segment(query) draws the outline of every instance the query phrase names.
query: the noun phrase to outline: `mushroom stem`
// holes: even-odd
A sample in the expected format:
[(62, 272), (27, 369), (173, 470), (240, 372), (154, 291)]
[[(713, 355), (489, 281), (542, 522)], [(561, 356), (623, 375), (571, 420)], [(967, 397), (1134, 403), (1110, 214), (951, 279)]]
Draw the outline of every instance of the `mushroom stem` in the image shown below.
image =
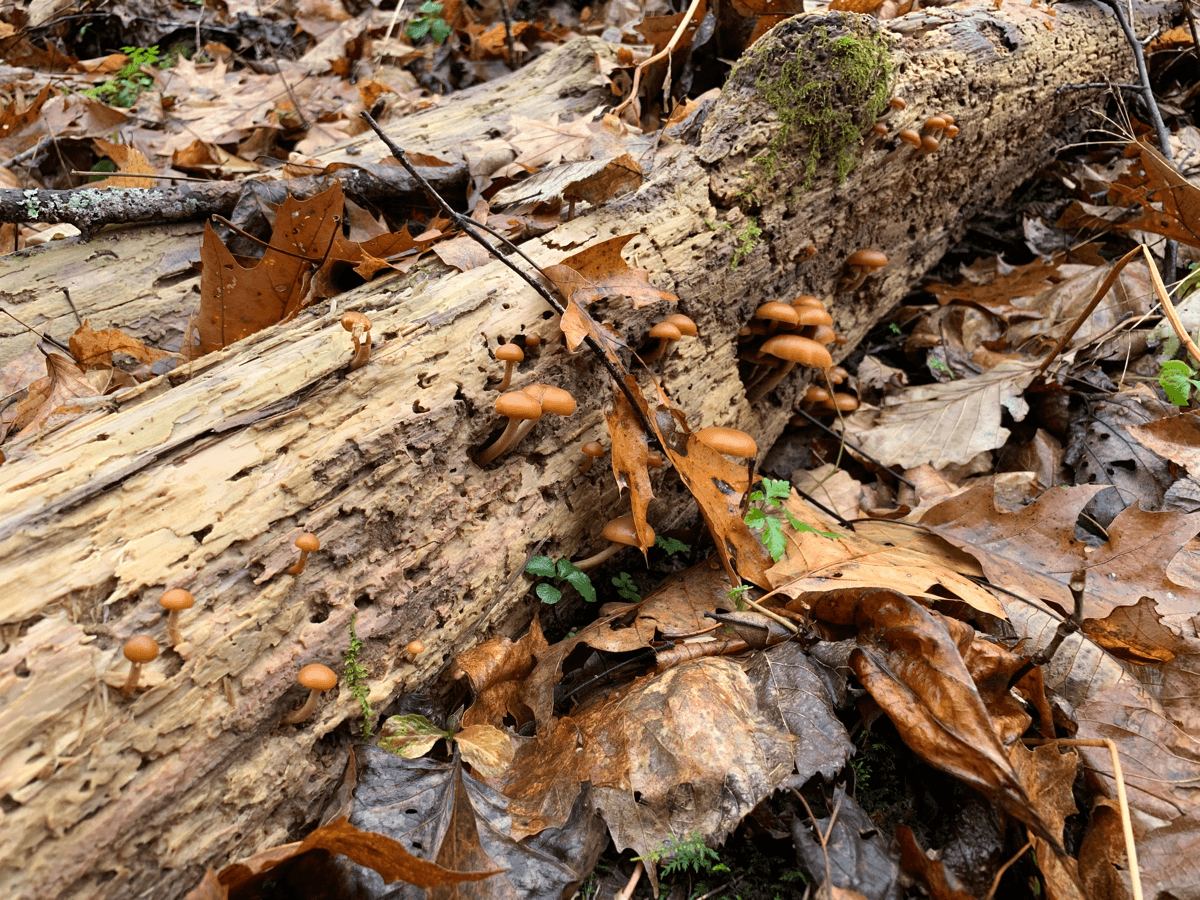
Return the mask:
[(352, 338), (354, 345), (354, 354), (349, 366), (349, 370), (353, 371), (366, 365), (370, 357), (372, 345), (369, 331), (364, 336), (365, 339), (360, 342), (356, 334), (352, 334)]
[(321, 692), (311, 688), (309, 695), (303, 705), (296, 710), (284, 716), (282, 720), (283, 724), (297, 724), (307, 720), (315, 710), (317, 703), (317, 698)]
[(755, 402), (768, 394), (792, 371), (796, 364), (792, 361), (788, 361), (774, 372), (770, 373), (757, 384), (752, 387), (747, 396), (748, 401)]
[(179, 626), (180, 610), (171, 610), (168, 615), (167, 621), (167, 625), (170, 641), (172, 646), (176, 646), (184, 642), (182, 636)]
[(126, 681), (121, 689), (122, 694), (126, 696), (130, 695), (136, 688), (139, 680), (142, 663), (135, 661), (131, 661), (130, 671)]
[(287, 574), (297, 575), (302, 574), (305, 569), (308, 556), (310, 551), (301, 549), (298, 561), (286, 570)]
[(594, 567), (606, 561), (617, 553), (624, 545), (613, 542), (605, 549), (592, 556), (573, 563), (575, 567), (582, 570), (586, 570)]
[(518, 431), (525, 422), (514, 418), (510, 418), (504, 430), (498, 439), (491, 445), (483, 450), (476, 459), (477, 464), (482, 467), (487, 465), (506, 451), (519, 440)]
[(591, 471), (594, 462), (594, 458), (590, 456), (587, 456), (583, 463), (580, 465), (578, 470), (580, 474), (587, 474)]
[(660, 338), (657, 346), (642, 358), (643, 362), (648, 363), (655, 362), (665, 354), (674, 342), (671, 338)]
[(507, 391), (511, 383), (513, 373), (516, 363), (514, 360), (508, 360), (503, 378), (497, 389), (501, 392)]

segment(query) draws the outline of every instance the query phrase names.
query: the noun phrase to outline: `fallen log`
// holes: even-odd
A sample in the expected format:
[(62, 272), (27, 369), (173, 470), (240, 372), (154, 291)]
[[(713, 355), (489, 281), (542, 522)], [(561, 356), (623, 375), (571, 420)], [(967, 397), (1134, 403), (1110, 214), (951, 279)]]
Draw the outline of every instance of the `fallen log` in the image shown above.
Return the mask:
[[(349, 373), (350, 339), (324, 306), (113, 398), (54, 429), (7, 446), (1, 471), (0, 552), (4, 570), (0, 616), (0, 809), (0, 889), (10, 897), (114, 898), (182, 895), (211, 866), (296, 837), (314, 821), (345, 763), (358, 704), (344, 688), (299, 726), (280, 723), (303, 697), (294, 675), (310, 661), (340, 669), (354, 615), (377, 708), (426, 683), (453, 654), (495, 633), (515, 634), (534, 612), (519, 574), (531, 547), (569, 557), (597, 547), (600, 527), (622, 498), (600, 467), (579, 474), (579, 444), (603, 436), (608, 390), (595, 359), (563, 348), (553, 313), (497, 262), (459, 274), (430, 269), (364, 286), (339, 299), (340, 307), (369, 313), (378, 340), (369, 365)], [(1058, 5), (1056, 17), (1021, 4), (987, 4), (912, 13), (879, 30), (869, 19), (842, 13), (800, 16), (779, 25), (746, 55), (719, 98), (695, 117), (670, 155), (635, 193), (580, 216), (523, 248), (544, 267), (595, 241), (635, 233), (625, 252), (699, 324), (700, 339), (683, 343), (655, 374), (693, 427), (725, 423), (751, 432), (765, 452), (787, 422), (800, 377), (751, 405), (738, 373), (736, 333), (762, 301), (821, 295), (852, 347), (936, 261), (971, 215), (1001, 200), (1087, 125), (1087, 91), (1057, 92), (1064, 82), (1127, 81), (1131, 58), (1110, 14), (1091, 5)], [(490, 355), (506, 338), (536, 332), (545, 339), (518, 377), (567, 387), (580, 403), (573, 417), (542, 424), (514, 451), (482, 470), (471, 459), (500, 429), (492, 409), (501, 368)], [(185, 643), (143, 667), (143, 689), (124, 699), (122, 643), (141, 631), (166, 639), (160, 592), (187, 587), (199, 603), (180, 619)], [(869, 135), (878, 76), (842, 64), (882, 55), (894, 68), (890, 89), (908, 105), (886, 116), (887, 136)], [(951, 112), (962, 132), (930, 154), (901, 143), (896, 134), (938, 112)], [(695, 516), (671, 474), (658, 473), (650, 518), (661, 528)], [(635, 347), (668, 304), (640, 308), (615, 300), (602, 311)], [(846, 258), (866, 246), (886, 252), (889, 265), (857, 288), (846, 288)], [(109, 301), (105, 314), (171, 315), (147, 282), (127, 307)], [(71, 316), (58, 296), (20, 303), (38, 328)], [(323, 543), (301, 575), (288, 575), (300, 531), (316, 532)], [(1137, 5), (1140, 32), (1169, 24), (1173, 4)], [(830, 115), (812, 120), (788, 103), (815, 90)], [(813, 140), (826, 125), (849, 122), (854, 140)], [(528, 70), (493, 88), (492, 115), (509, 87), (531, 77)], [(402, 651), (416, 637), (428, 648), (411, 664)], [(53, 248), (23, 261), (32, 270), (55, 258)], [(10, 261), (0, 288), (16, 295)]]

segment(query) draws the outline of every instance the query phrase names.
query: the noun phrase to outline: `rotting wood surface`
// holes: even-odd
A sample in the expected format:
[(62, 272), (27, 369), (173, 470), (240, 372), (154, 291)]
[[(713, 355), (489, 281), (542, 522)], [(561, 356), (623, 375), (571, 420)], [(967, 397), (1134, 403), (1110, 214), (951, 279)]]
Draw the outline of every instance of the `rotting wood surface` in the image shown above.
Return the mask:
[[(0, 889), (7, 897), (117, 898), (182, 895), (212, 866), (292, 838), (313, 821), (343, 769), (348, 742), (333, 731), (359, 714), (348, 691), (324, 699), (310, 722), (284, 727), (279, 719), (303, 699), (294, 674), (309, 661), (339, 668), (354, 613), (377, 706), (421, 685), (454, 653), (495, 632), (514, 633), (529, 617), (523, 580), (501, 595), (537, 540), (550, 555), (574, 556), (597, 548), (600, 525), (622, 505), (602, 468), (579, 475), (579, 445), (603, 434), (607, 389), (593, 358), (565, 353), (553, 317), (532, 292), (495, 263), (465, 273), (380, 281), (339, 298), (339, 306), (369, 313), (378, 343), (368, 366), (348, 374), (349, 338), (325, 306), (197, 361), (188, 380), (160, 378), (37, 438), (13, 445), (0, 471), (3, 651), (0, 655), (0, 789), (5, 828), (0, 834)], [(1056, 18), (1020, 5), (929, 10), (891, 23), (897, 89), (909, 108), (888, 120), (892, 133), (935, 112), (951, 111), (963, 132), (932, 156), (869, 137), (860, 164), (839, 187), (826, 166), (806, 193), (795, 185), (798, 160), (786, 158), (754, 214), (764, 242), (731, 269), (747, 216), (733, 201), (776, 128), (754, 87), (758, 66), (813, 51), (819, 25), (836, 38), (854, 17), (842, 14), (794, 18), (767, 37), (769, 51), (742, 66), (707, 115), (699, 145), (685, 145), (638, 190), (524, 245), (539, 264), (552, 264), (591, 241), (636, 232), (625, 259), (650, 270), (657, 286), (674, 291), (701, 330), (658, 370), (660, 381), (694, 427), (723, 423), (750, 431), (765, 450), (783, 429), (799, 378), (751, 407), (737, 375), (735, 333), (759, 303), (807, 292), (827, 297), (838, 327), (857, 341), (938, 258), (970, 214), (1002, 200), (1082, 126), (1087, 92), (1055, 93), (1062, 83), (1129, 80), (1130, 56), (1111, 16), (1090, 5), (1059, 5)], [(519, 385), (541, 380), (570, 389), (581, 405), (573, 417), (540, 425), (517, 449), (483, 472), (469, 458), (499, 430), (492, 408), (499, 368), (489, 354), (502, 340), (535, 330), (548, 340), (521, 368)], [(111, 686), (124, 678), (123, 641), (139, 631), (166, 640), (158, 594), (174, 585), (190, 588), (199, 604), (181, 619), (186, 644), (147, 666), (150, 688), (125, 701)], [(859, 246), (883, 249), (891, 264), (856, 292), (835, 294), (845, 258)], [(692, 514), (675, 486), (659, 472), (651, 518), (661, 528)], [(665, 310), (612, 303), (606, 312), (633, 344)], [(300, 530), (319, 533), (323, 546), (300, 577), (286, 574)], [(1141, 32), (1168, 23), (1171, 5), (1139, 5)], [(128, 307), (146, 316), (165, 315), (150, 285)], [(486, 96), (496, 123), (502, 96), (529, 75), (521, 72)], [(412, 666), (400, 654), (414, 636), (429, 648)], [(44, 321), (72, 315), (58, 297), (38, 296), (29, 303), (57, 303)], [(96, 327), (125, 321), (116, 305)], [(15, 292), (11, 268), (0, 289)]]

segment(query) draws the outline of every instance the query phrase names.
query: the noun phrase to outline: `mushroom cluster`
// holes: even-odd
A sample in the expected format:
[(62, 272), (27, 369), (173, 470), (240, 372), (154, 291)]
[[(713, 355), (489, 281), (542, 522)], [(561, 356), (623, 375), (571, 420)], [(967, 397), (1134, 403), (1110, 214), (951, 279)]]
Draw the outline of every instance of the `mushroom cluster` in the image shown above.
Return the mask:
[(801, 295), (790, 304), (774, 301), (766, 303), (758, 308), (751, 323), (738, 334), (743, 346), (739, 350), (739, 358), (752, 364), (752, 368), (746, 380), (748, 398), (752, 403), (767, 395), (799, 364), (811, 367), (825, 368), (834, 365), (827, 345), (845, 341), (834, 331), (832, 318), (820, 299), (811, 295)]
[(508, 423), (498, 439), (478, 454), (475, 461), (481, 467), (489, 464), (525, 437), (543, 415), (550, 414), (569, 416), (574, 412), (576, 406), (574, 398), (569, 392), (551, 385), (541, 384), (532, 384), (520, 391), (513, 391), (502, 394), (497, 400), (495, 406), (496, 412), (508, 418)]
[(676, 313), (669, 316), (651, 327), (648, 337), (657, 341), (656, 347), (642, 355), (642, 360), (648, 364), (668, 355), (673, 344), (685, 337), (696, 337), (698, 332), (695, 322), (689, 317), (680, 313)]

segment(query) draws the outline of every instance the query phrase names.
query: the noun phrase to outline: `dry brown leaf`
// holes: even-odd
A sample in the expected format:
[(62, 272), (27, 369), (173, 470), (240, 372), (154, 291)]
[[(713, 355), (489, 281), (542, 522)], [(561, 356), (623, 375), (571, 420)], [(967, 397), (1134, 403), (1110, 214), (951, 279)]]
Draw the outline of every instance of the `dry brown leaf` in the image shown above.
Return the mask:
[(1200, 475), (1200, 412), (1187, 411), (1180, 414), (1142, 425), (1126, 425), (1126, 430), (1131, 436), (1152, 452), (1185, 468), (1193, 475)]
[(1016, 421), (1022, 421), (1029, 410), (1022, 394), (1033, 378), (1037, 363), (1015, 360), (1008, 360), (977, 376), (937, 384), (909, 387), (887, 396), (872, 428), (857, 435), (860, 448), (884, 464), (910, 468), (927, 462), (940, 469), (951, 463), (965, 464), (981, 452), (997, 449), (1007, 441), (1010, 431), (1002, 426), (1002, 411), (1006, 409)]
[[(152, 175), (159, 175), (158, 171), (148, 160), (143, 152), (131, 145), (115, 144), (100, 137), (92, 141), (99, 151), (110, 158), (117, 167), (118, 173), (126, 173)], [(100, 189), (117, 187), (126, 188), (147, 188), (157, 186), (154, 178), (123, 177), (119, 174), (104, 179), (91, 186)]]
[(1188, 650), (1184, 641), (1162, 623), (1156, 602), (1148, 597), (1143, 597), (1134, 605), (1117, 607), (1104, 619), (1084, 619), (1083, 629), (1093, 641), (1118, 658), (1139, 664), (1167, 663)]
[(1162, 235), (1194, 247), (1200, 247), (1200, 190), (1189, 182), (1156, 150), (1143, 140), (1128, 144), (1126, 155), (1140, 162), (1140, 170), (1130, 168), (1110, 187), (1109, 200), (1115, 206), (1128, 208), (1141, 207), (1134, 213), (1123, 217), (1116, 226), (1123, 230), (1140, 230)]
[[(1042, 745), (1031, 750), (1014, 741), (1009, 750), (1009, 757), (1031, 801), (1041, 818), (1061, 841), (1066, 818), (1079, 812), (1074, 801), (1073, 789), (1079, 758), (1074, 752), (1061, 752), (1055, 745)], [(1030, 838), (1038, 865), (1043, 875), (1048, 900), (1092, 900), (1079, 882), (1077, 860), (1057, 850), (1031, 829)]]
[(113, 353), (121, 353), (134, 358), (145, 364), (151, 364), (162, 359), (175, 358), (175, 354), (147, 347), (142, 341), (125, 334), (117, 329), (104, 329), (98, 332), (92, 329), (87, 319), (83, 323), (69, 339), (69, 346), (72, 354), (84, 369), (101, 369), (114, 367)]
[[(855, 623), (858, 629), (858, 644), (849, 661), (860, 682), (892, 720), (906, 745), (927, 763), (964, 781), (1057, 847), (1061, 840), (1033, 807), (1011, 765), (992, 720), (953, 639), (940, 620), (911, 599), (893, 590), (866, 591), (856, 604)], [(820, 616), (822, 606), (813, 611)]]
[(547, 273), (564, 294), (585, 307), (602, 298), (629, 297), (636, 309), (661, 301), (677, 303), (678, 299), (673, 293), (655, 288), (648, 280), (649, 270), (628, 266), (622, 255), (622, 248), (638, 235), (629, 234), (611, 238), (590, 246), (546, 269)]
[(515, 752), (510, 738), (507, 732), (487, 724), (468, 725), (454, 735), (454, 741), (462, 755), (463, 761), (470, 765), (481, 778), (488, 779), (496, 778), (503, 774), (512, 762)]
[(534, 656), (545, 651), (548, 645), (542, 633), (538, 619), (534, 617), (526, 634), (516, 642), (502, 636), (490, 639), (475, 647), (456, 655), (454, 662), (459, 672), (468, 679), (476, 700), (465, 713), (462, 721), (465, 726), (480, 724), (500, 725), (507, 714), (513, 716), (519, 727), (532, 719), (532, 710), (518, 698), (519, 689), (534, 667)]
[(631, 510), (640, 545), (647, 550), (654, 542), (654, 534), (646, 519), (648, 506), (654, 495), (649, 473), (649, 449), (646, 436), (639, 420), (624, 393), (615, 389), (612, 413), (606, 412), (606, 420), (612, 443), (611, 457), (614, 476), (618, 489), (628, 489), (630, 493)]
[(99, 396), (100, 392), (94, 387), (77, 364), (73, 360), (56, 353), (48, 353), (45, 358), (47, 376), (29, 385), (26, 397), (17, 406), (12, 428), (19, 429), (19, 434), (27, 436), (42, 429), (53, 420), (76, 414), (81, 410), (72, 406), (71, 401)]

